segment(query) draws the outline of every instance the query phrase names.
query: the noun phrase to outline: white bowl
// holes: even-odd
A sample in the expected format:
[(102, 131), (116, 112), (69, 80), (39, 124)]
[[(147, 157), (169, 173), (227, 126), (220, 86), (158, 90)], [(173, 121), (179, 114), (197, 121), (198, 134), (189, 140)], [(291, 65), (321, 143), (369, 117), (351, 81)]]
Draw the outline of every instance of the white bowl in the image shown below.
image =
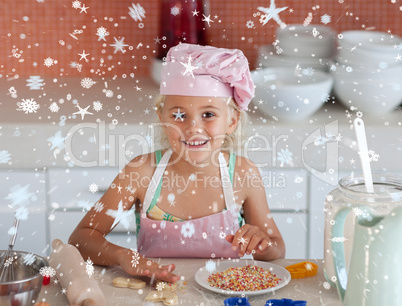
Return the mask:
[(282, 49), (283, 55), (298, 57), (302, 57), (329, 58), (334, 55), (335, 47), (335, 33), (330, 27), (319, 25), (312, 25), (306, 26), (298, 24), (291, 24), (284, 28), (277, 28), (276, 33), (276, 37), (278, 41), (278, 45)]
[(328, 71), (330, 67), (333, 63), (332, 59), (328, 58), (317, 58), (311, 57), (307, 58), (301, 58), (282, 55), (276, 53), (274, 46), (270, 45), (264, 45), (259, 48), (259, 55), (256, 63), (257, 67), (264, 67), (268, 68), (277, 67), (285, 67), (294, 68), (299, 67), (303, 69), (310, 68), (316, 70)]
[(393, 52), (398, 47), (401, 51), (402, 45), (402, 40), (399, 36), (395, 35), (391, 35), (384, 32), (373, 31), (357, 30), (353, 30), (349, 31), (345, 31), (340, 34), (342, 38), (338, 40), (338, 44), (347, 48), (359, 48), (379, 52)]
[(346, 69), (342, 66), (330, 71), (334, 78), (334, 94), (342, 104), (348, 108), (353, 106), (356, 110), (361, 111), (365, 114), (376, 115), (383, 115), (392, 112), (402, 101), (402, 66), (379, 70), (381, 69), (364, 71), (357, 69)]
[(345, 64), (356, 65), (369, 68), (379, 68), (383, 69), (389, 67), (400, 65), (402, 63), (396, 60), (402, 49), (402, 40), (396, 36), (391, 36), (382, 32), (358, 31), (348, 31), (340, 33), (343, 37), (338, 40), (338, 47), (336, 60)]
[(310, 116), (320, 108), (327, 99), (333, 84), (333, 80), (332, 76), (321, 71), (316, 71), (311, 75), (303, 74), (303, 70), (281, 67), (283, 68), (266, 68), (252, 72), (252, 77), (256, 87), (253, 103), (265, 113), (270, 116), (274, 116), (279, 119), (289, 121), (302, 120)]

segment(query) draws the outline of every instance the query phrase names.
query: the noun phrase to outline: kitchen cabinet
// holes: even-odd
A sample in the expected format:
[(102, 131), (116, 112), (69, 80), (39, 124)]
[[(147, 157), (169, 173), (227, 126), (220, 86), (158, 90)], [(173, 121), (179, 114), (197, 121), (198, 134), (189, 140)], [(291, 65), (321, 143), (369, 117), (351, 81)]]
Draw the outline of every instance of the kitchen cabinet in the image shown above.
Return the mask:
[(39, 255), (46, 255), (48, 251), (47, 226), (46, 185), (46, 178), (43, 172), (20, 170), (4, 170), (0, 172), (0, 197), (1, 201), (0, 208), (0, 249), (7, 249), (10, 238), (8, 231), (13, 225), (13, 220), (16, 212), (20, 220), (19, 227), (14, 249), (23, 251), (32, 252)]
[(264, 185), (266, 193), (267, 201), (273, 217), (278, 227), (282, 234), (286, 247), (286, 258), (307, 258), (307, 239), (309, 230), (308, 227), (308, 187), (307, 189), (308, 177), (307, 172), (303, 169), (273, 168), (265, 167), (259, 169)]

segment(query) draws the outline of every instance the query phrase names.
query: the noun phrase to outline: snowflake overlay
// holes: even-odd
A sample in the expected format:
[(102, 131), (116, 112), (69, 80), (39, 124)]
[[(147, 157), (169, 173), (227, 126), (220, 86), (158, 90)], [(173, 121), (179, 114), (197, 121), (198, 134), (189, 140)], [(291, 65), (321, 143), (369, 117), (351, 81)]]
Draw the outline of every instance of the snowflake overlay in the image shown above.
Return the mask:
[(22, 99), (22, 102), (18, 102), (17, 105), (18, 106), (17, 111), (22, 111), (26, 113), (24, 114), (32, 113), (36, 113), (40, 106), (34, 99)]
[(132, 253), (133, 253), (131, 263), (132, 263), (132, 267), (136, 267), (139, 263), (139, 261), (140, 257), (138, 252), (133, 250)]

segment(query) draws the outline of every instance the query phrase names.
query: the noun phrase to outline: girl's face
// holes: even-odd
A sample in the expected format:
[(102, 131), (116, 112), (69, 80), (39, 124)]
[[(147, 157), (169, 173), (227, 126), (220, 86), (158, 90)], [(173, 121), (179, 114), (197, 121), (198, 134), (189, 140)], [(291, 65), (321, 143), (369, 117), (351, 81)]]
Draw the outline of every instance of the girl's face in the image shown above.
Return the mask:
[(236, 127), (238, 120), (238, 112), (230, 110), (226, 104), (227, 98), (202, 97), (166, 95), (163, 105), (158, 113), (160, 120), (163, 124), (164, 129), (173, 150), (180, 158), (183, 157), (189, 162), (193, 164), (204, 164), (220, 152), (224, 140), (226, 135), (232, 133)]

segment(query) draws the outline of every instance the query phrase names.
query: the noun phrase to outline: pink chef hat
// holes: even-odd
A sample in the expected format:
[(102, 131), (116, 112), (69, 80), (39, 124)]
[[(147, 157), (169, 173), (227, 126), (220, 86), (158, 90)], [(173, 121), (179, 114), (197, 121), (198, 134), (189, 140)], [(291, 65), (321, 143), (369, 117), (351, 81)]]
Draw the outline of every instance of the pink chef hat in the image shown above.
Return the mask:
[(204, 46), (182, 43), (169, 50), (161, 73), (160, 94), (167, 95), (200, 96), (223, 97), (233, 97), (237, 103), (240, 109), (245, 110), (250, 102), (254, 95), (254, 85), (251, 76), (247, 59), (241, 51), (237, 49), (232, 49), (218, 48), (210, 46)]

